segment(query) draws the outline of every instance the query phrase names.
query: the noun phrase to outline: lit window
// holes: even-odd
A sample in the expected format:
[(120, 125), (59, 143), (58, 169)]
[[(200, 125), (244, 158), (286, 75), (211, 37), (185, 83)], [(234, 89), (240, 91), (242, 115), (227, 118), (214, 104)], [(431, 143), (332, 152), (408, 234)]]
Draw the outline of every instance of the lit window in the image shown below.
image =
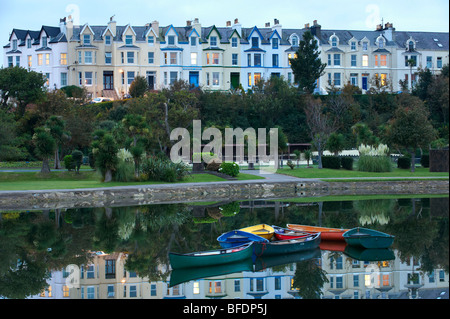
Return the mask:
[(191, 54), (191, 65), (197, 65), (197, 53), (193, 52)]
[(50, 54), (46, 54), (45, 57), (45, 63), (46, 65), (50, 65)]
[(170, 64), (172, 65), (176, 65), (177, 63), (177, 53), (175, 52), (170, 52)]
[(261, 73), (254, 73), (254, 83), (255, 85), (258, 84), (259, 81), (261, 81)]
[(215, 86), (219, 86), (220, 83), (219, 82), (220, 73), (218, 72), (213, 72), (213, 80), (212, 85)]
[(30, 54), (28, 57), (28, 67), (32, 67), (32, 57)]
[(380, 66), (387, 66), (387, 55), (381, 55), (380, 58)]
[[(93, 82), (93, 72), (85, 72), (85, 85), (88, 86), (92, 86)], [(88, 270), (88, 273), (87, 278), (94, 278), (94, 271), (93, 266), (90, 266)]]
[(362, 66), (364, 67), (366, 67), (370, 64), (369, 63), (368, 55), (363, 55), (362, 58)]
[(65, 53), (61, 53), (60, 55), (61, 65), (67, 65), (67, 54)]

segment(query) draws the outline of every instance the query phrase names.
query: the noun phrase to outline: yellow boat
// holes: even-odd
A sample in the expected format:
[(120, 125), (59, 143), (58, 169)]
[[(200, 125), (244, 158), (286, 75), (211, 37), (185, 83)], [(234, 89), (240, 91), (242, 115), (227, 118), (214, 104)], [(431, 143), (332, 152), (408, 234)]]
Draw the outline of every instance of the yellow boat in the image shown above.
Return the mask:
[(274, 229), (273, 227), (266, 224), (260, 224), (252, 226), (251, 226), (240, 229), (238, 230), (248, 232), (262, 237), (267, 239), (270, 240), (274, 234)]

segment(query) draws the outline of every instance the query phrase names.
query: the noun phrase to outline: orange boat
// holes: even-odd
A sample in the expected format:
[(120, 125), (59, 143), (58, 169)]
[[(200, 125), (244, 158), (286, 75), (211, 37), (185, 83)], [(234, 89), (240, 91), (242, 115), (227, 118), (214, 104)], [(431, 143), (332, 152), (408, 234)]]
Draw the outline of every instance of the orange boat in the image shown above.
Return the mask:
[(335, 228), (321, 227), (304, 225), (292, 224), (287, 224), (287, 228), (294, 230), (304, 231), (305, 232), (316, 233), (321, 232), (321, 236), (322, 240), (345, 240), (342, 236), (344, 232), (348, 231), (348, 229), (341, 229)]

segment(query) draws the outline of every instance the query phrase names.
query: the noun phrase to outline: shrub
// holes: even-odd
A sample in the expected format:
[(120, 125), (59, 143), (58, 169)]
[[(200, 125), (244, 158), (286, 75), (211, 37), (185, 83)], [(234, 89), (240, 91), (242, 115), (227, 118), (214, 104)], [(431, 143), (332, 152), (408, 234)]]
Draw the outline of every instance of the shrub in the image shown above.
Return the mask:
[(239, 173), (239, 165), (233, 162), (223, 162), (220, 167), (218, 171), (221, 173), (234, 177), (236, 177)]
[(182, 162), (178, 163), (174, 163), (167, 159), (161, 158), (152, 157), (143, 161), (142, 166), (142, 173), (148, 180), (153, 181), (157, 181), (174, 182), (178, 180), (182, 180), (188, 173), (188, 167)]
[(221, 161), (218, 159), (213, 159), (207, 164), (206, 169), (206, 170), (211, 171), (218, 171), (221, 165)]
[(67, 155), (63, 158), (64, 166), (65, 168), (70, 171), (74, 169), (75, 169), (75, 162), (72, 157), (72, 155)]
[(83, 161), (83, 154), (82, 152), (78, 150), (74, 150), (71, 155), (72, 157), (73, 163), (77, 173), (78, 173)]
[(322, 162), (323, 168), (338, 169), (340, 169), (340, 164), (341, 166), (340, 159), (338, 156), (323, 156), (322, 158)]
[(288, 159), (287, 164), (291, 169), (294, 169), (295, 166), (290, 159), (289, 161)]
[(401, 169), (410, 169), (411, 167), (411, 158), (407, 157), (399, 157), (397, 163), (397, 167)]
[(128, 182), (133, 181), (134, 177), (134, 166), (132, 162), (125, 161), (119, 160), (116, 169), (114, 173), (114, 180), (118, 182)]
[(359, 171), (373, 172), (388, 172), (392, 171), (392, 167), (390, 157), (388, 156), (373, 156), (361, 155), (357, 163), (357, 166)]
[(353, 165), (354, 159), (351, 157), (343, 157), (341, 158), (341, 162), (342, 168), (343, 168), (347, 170), (353, 170)]
[(421, 162), (422, 167), (427, 168), (429, 167), (429, 155), (427, 154), (423, 154), (421, 157), (420, 164)]

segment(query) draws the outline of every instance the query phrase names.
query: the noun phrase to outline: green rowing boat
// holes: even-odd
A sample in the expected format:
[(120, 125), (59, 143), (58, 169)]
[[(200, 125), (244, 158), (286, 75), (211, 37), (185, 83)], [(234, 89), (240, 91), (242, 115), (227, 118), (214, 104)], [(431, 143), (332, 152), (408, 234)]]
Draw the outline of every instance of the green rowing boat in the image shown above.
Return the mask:
[(356, 246), (360, 246), (366, 248), (387, 248), (391, 246), (393, 242), (395, 237), (391, 235), (378, 231), (364, 228), (360, 227), (356, 227), (347, 231), (342, 235), (348, 245)]

